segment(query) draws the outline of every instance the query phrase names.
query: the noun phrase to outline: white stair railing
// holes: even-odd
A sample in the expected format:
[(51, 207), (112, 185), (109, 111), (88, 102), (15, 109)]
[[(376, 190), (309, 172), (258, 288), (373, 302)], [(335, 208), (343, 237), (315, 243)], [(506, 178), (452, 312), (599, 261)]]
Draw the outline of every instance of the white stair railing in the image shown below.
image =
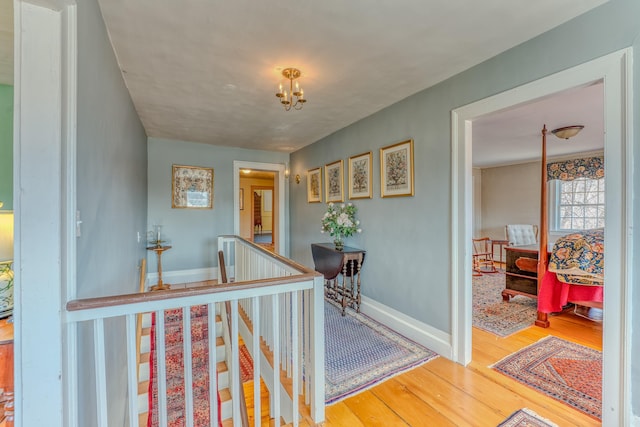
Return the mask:
[[(255, 403), (256, 425), (260, 424), (260, 376), (270, 385), (271, 417), (279, 425), (281, 417), (298, 425), (299, 416), (299, 393), (311, 405), (310, 416), (313, 423), (324, 422), (324, 324), (322, 276), (294, 262), (259, 249), (249, 242), (234, 236), (224, 236), (219, 239), (219, 247), (225, 254), (232, 283), (212, 286), (68, 301), (64, 315), (70, 330), (70, 337), (83, 336), (75, 346), (77, 353), (66, 355), (73, 360), (65, 366), (79, 366), (75, 372), (65, 372), (68, 394), (66, 400), (69, 425), (92, 425), (103, 427), (118, 425), (122, 420), (122, 414), (113, 414), (113, 408), (126, 408), (129, 426), (137, 426), (136, 317), (139, 313), (155, 312), (159, 426), (167, 426), (166, 371), (164, 320), (164, 310), (179, 308), (183, 310), (184, 353), (188, 359), (191, 350), (190, 311), (192, 306), (207, 305), (210, 318), (215, 316), (215, 304), (231, 301), (232, 331), (236, 332), (242, 324), (238, 307), (241, 300), (243, 311), (249, 312), (256, 331), (262, 331), (245, 344), (254, 356)], [(239, 363), (231, 363), (230, 371), (234, 426), (241, 426), (238, 404), (240, 384)], [(274, 367), (268, 379), (269, 369), (262, 364), (264, 357), (255, 357), (261, 338), (272, 350)], [(282, 398), (284, 388), (280, 380), (281, 368), (292, 380), (294, 392), (289, 400)], [(193, 394), (188, 390), (185, 394), (186, 415), (194, 414)], [(216, 351), (209, 351), (210, 379), (216, 378)], [(193, 374), (190, 360), (184, 360), (184, 373), (186, 389)], [(232, 361), (238, 361), (238, 333), (232, 333)], [(111, 355), (126, 353), (126, 367), (113, 362)], [(208, 328), (210, 350), (215, 348), (215, 328)], [(217, 420), (217, 404), (210, 404), (210, 420)], [(193, 426), (193, 416), (184, 419), (187, 426)], [(116, 381), (126, 375), (127, 384)], [(87, 369), (88, 361), (93, 361), (93, 370)], [(90, 348), (94, 355), (87, 354)]]

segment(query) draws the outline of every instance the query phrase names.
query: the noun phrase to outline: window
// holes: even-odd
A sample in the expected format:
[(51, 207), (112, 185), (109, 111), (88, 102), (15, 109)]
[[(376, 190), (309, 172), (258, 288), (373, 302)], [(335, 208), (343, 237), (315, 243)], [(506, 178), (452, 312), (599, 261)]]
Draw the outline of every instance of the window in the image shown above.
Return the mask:
[(551, 194), (554, 196), (550, 205), (554, 208), (550, 217), (555, 219), (555, 230), (580, 230), (604, 227), (605, 221), (605, 178), (593, 179), (582, 178), (571, 181), (554, 181), (555, 187)]

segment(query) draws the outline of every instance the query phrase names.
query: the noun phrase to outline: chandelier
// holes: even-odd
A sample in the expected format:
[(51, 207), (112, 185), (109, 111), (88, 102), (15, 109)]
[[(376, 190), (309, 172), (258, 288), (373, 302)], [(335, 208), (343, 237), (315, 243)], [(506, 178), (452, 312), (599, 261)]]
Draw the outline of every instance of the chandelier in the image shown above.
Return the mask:
[(275, 94), (286, 111), (289, 111), (293, 108), (300, 111), (307, 100), (304, 97), (304, 91), (300, 87), (296, 80), (294, 89), (294, 81), (300, 77), (301, 71), (295, 68), (286, 68), (282, 70), (282, 75), (289, 80), (289, 89), (288, 93), (285, 85), (284, 91), (282, 82), (279, 86), (279, 91)]

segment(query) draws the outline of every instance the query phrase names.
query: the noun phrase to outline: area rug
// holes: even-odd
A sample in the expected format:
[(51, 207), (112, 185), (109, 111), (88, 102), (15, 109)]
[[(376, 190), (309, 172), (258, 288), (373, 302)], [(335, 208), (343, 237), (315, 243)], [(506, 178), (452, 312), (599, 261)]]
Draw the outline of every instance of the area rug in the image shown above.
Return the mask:
[(348, 309), (345, 316), (341, 316), (341, 309), (332, 303), (325, 300), (325, 399), (327, 404), (332, 404), (373, 386), (391, 377), (422, 364), (437, 357), (436, 353), (395, 332), (367, 316)]
[(549, 336), (507, 357), (493, 365), (492, 368), (513, 379), (585, 413), (597, 419), (601, 419), (602, 395), (602, 352), (557, 338)]
[(534, 324), (537, 314), (537, 303), (536, 299), (520, 296), (513, 297), (508, 303), (502, 300), (501, 292), (505, 289), (505, 275), (501, 272), (473, 277), (473, 296), (472, 300), (473, 310), (473, 326), (484, 330), (502, 337), (508, 336)]
[(559, 427), (554, 423), (541, 417), (533, 411), (527, 408), (523, 408), (513, 413), (504, 421), (496, 427)]
[[(183, 320), (182, 309), (165, 310), (165, 330), (167, 414), (169, 427), (183, 427), (185, 419), (185, 411), (183, 347)], [(207, 305), (191, 307), (192, 366), (192, 372), (194, 412), (194, 426), (209, 426), (209, 385), (208, 362), (208, 314)], [(158, 398), (157, 359), (155, 345), (155, 312), (152, 316), (150, 364), (151, 368), (149, 386), (149, 408), (148, 427), (155, 427), (159, 425), (158, 414)]]

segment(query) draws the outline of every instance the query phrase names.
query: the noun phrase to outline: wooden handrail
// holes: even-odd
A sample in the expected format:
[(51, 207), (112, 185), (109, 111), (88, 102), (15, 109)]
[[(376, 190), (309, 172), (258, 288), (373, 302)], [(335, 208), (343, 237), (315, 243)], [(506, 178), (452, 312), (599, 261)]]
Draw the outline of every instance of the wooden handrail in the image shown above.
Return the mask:
[(273, 286), (310, 280), (317, 276), (321, 276), (321, 273), (313, 272), (277, 278), (260, 279), (256, 280), (223, 284), (215, 286), (205, 286), (190, 288), (159, 291), (150, 292), (99, 297), (80, 299), (69, 301), (66, 305), (66, 310), (71, 312), (76, 311), (131, 304), (168, 300), (181, 297), (187, 297), (212, 294), (216, 294), (234, 290), (240, 290), (255, 289), (268, 286)]
[(239, 236), (233, 235), (220, 235), (221, 238), (235, 239), (239, 240), (256, 250), (260, 251), (262, 255), (276, 260), (286, 265), (303, 273), (313, 273), (316, 271), (298, 263), (273, 252), (269, 251), (262, 247), (246, 239)]

